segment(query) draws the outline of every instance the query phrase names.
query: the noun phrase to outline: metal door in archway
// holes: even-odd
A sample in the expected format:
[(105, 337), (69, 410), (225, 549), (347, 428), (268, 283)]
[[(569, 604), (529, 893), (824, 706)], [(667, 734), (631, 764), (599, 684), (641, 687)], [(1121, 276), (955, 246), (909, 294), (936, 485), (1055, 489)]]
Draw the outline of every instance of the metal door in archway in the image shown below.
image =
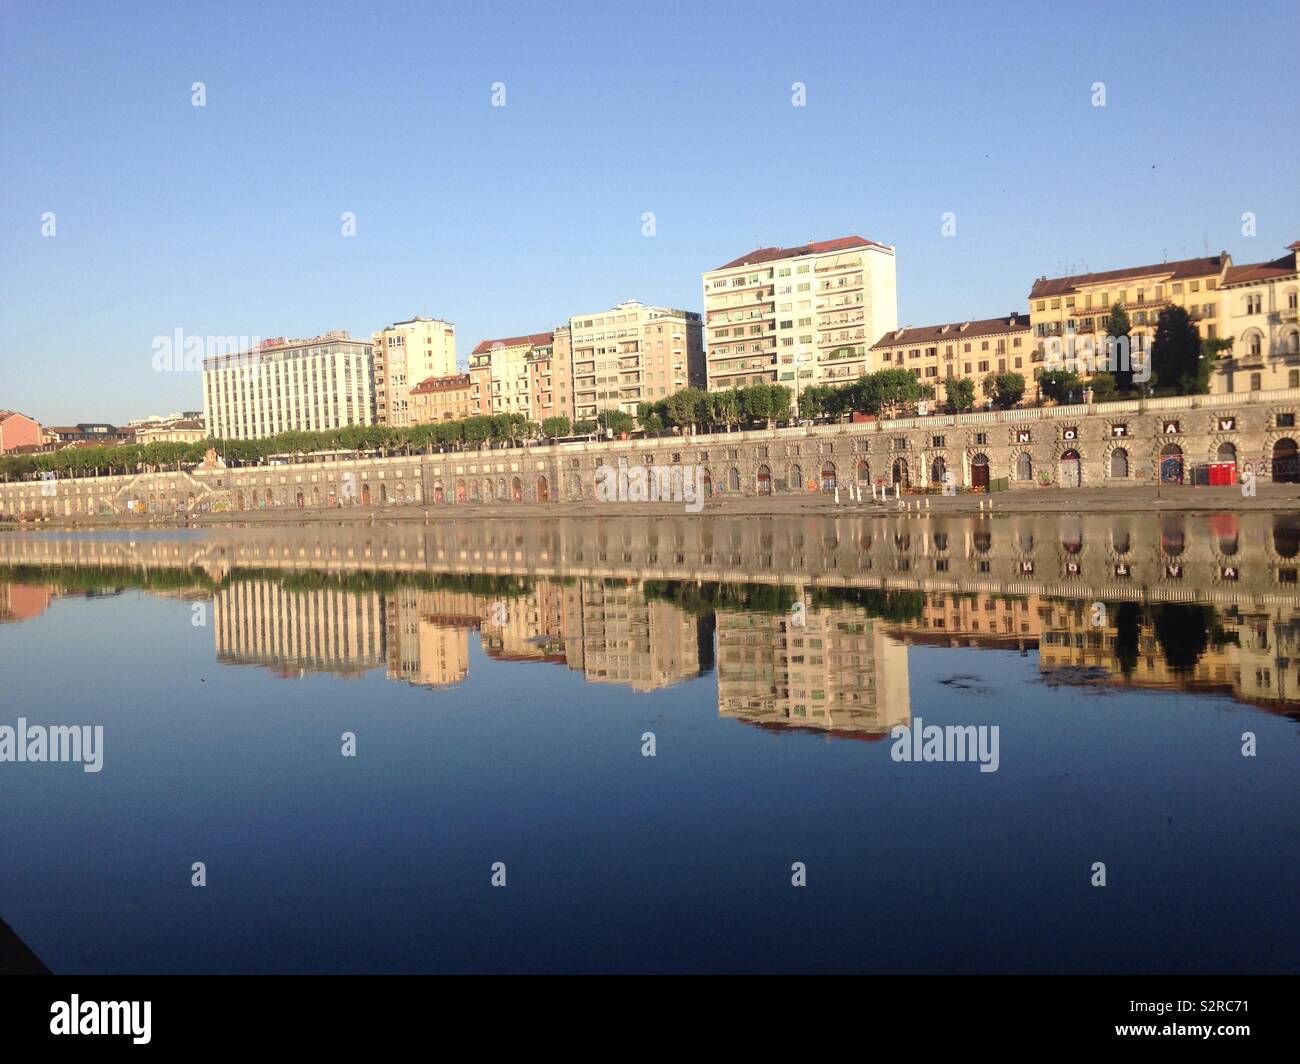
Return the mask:
[(1064, 452), (1060, 459), (1060, 483), (1062, 487), (1071, 488), (1081, 487), (1081, 457), (1077, 450), (1071, 449)]

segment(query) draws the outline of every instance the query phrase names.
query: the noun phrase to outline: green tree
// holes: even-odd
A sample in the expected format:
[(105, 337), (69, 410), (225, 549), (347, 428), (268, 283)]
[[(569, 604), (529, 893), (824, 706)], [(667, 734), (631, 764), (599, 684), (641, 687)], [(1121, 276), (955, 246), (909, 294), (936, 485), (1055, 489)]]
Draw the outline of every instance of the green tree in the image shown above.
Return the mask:
[(544, 419), (542, 423), (542, 430), (543, 434), (553, 439), (569, 435), (571, 425), (568, 417), (564, 415), (556, 415)]
[(1160, 312), (1151, 351), (1152, 383), (1168, 394), (1199, 394), (1198, 389), (1208, 385), (1209, 374), (1201, 367), (1205, 358), (1199, 333), (1183, 307), (1172, 304)]
[[(1109, 314), (1103, 326), (1105, 337), (1103, 343), (1109, 345), (1103, 352), (1107, 360), (1107, 368), (1114, 378), (1116, 391), (1122, 394), (1130, 394), (1135, 390), (1134, 373), (1130, 354), (1127, 369), (1122, 364), (1125, 359), (1123, 351), (1131, 342), (1130, 331), (1130, 320), (1122, 304), (1117, 301), (1112, 306)], [(1097, 387), (1094, 382), (1094, 395)]]
[(1090, 383), (1094, 400), (1098, 402), (1106, 402), (1115, 395), (1117, 388), (1116, 377), (1110, 372), (1098, 372), (1092, 376)]
[(1043, 396), (1060, 404), (1077, 403), (1081, 401), (1084, 393), (1084, 384), (1076, 372), (1064, 370), (1048, 370), (1039, 377), (1039, 386)]
[(972, 410), (975, 402), (975, 382), (969, 378), (947, 377), (944, 382), (945, 397), (951, 412), (956, 413), (966, 412)]
[(1002, 409), (1006, 409), (1015, 405), (1023, 398), (1025, 391), (1025, 381), (1023, 375), (1013, 372), (996, 375), (993, 382), (993, 396), (995, 404)]

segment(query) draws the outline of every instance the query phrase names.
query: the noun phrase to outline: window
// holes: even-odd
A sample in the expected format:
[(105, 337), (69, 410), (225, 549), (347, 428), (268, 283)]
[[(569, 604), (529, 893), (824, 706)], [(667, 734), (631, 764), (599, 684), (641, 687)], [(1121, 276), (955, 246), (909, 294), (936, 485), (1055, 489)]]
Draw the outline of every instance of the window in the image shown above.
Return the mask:
[(1277, 414), (1276, 426), (1280, 428), (1285, 427), (1295, 427), (1295, 415), (1293, 411), (1286, 413), (1281, 413)]

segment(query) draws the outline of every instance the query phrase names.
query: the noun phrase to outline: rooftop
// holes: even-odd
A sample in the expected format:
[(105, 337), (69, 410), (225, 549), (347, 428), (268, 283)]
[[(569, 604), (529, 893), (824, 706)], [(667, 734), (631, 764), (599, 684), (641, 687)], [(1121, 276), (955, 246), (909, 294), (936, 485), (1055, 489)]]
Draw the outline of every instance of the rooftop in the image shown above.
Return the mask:
[(888, 246), (853, 235), (822, 241), (816, 241), (793, 247), (780, 248), (776, 247), (760, 248), (716, 268), (720, 270), (775, 261), (783, 259), (848, 250), (855, 248), (868, 247), (888, 248)]
[(872, 346), (872, 350), (902, 345), (984, 336), (1030, 330), (1030, 321), (1027, 314), (1013, 314), (1004, 317), (916, 327), (906, 327), (887, 333)]
[(1173, 280), (1217, 275), (1231, 265), (1231, 256), (1225, 251), (1217, 255), (1107, 271), (1054, 278), (1040, 278), (1035, 281), (1030, 293), (1030, 300), (1072, 293), (1080, 288), (1134, 279), (1153, 277)]

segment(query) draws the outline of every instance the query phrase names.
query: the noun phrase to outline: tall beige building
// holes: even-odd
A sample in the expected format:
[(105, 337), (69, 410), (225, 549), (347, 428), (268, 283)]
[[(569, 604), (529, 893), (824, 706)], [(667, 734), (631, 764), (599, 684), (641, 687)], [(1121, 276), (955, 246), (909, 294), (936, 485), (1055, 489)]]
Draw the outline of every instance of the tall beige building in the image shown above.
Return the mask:
[(413, 387), (430, 378), (444, 378), (456, 375), (455, 327), (452, 323), (439, 319), (417, 317), (406, 321), (399, 322), (373, 334), (375, 403), (377, 423), (401, 428), (410, 424), (409, 392)]
[(471, 401), (472, 413), (480, 415), (521, 414), (530, 420), (536, 420), (535, 400), (540, 398), (534, 387), (535, 380), (540, 383), (534, 367), (550, 359), (554, 344), (554, 334), (549, 332), (480, 341), (470, 355)]
[(285, 431), (326, 431), (350, 425), (368, 425), (376, 423), (371, 342), (350, 338), (346, 331), (333, 331), (309, 340), (268, 339), (250, 351), (205, 358), (203, 365), (204, 414), (209, 435), (217, 439), (248, 439), (269, 437)]
[(630, 299), (609, 310), (569, 318), (569, 326), (572, 355), (574, 417), (578, 420), (595, 419), (604, 410), (619, 410), (635, 416), (639, 402), (654, 402), (686, 387), (704, 387), (705, 379), (701, 315), (688, 311), (647, 305)]
[(761, 248), (703, 274), (708, 389), (720, 390), (763, 383), (801, 384), (848, 382), (871, 370), (868, 350), (881, 336), (898, 328), (894, 248), (855, 235), (788, 248)]

